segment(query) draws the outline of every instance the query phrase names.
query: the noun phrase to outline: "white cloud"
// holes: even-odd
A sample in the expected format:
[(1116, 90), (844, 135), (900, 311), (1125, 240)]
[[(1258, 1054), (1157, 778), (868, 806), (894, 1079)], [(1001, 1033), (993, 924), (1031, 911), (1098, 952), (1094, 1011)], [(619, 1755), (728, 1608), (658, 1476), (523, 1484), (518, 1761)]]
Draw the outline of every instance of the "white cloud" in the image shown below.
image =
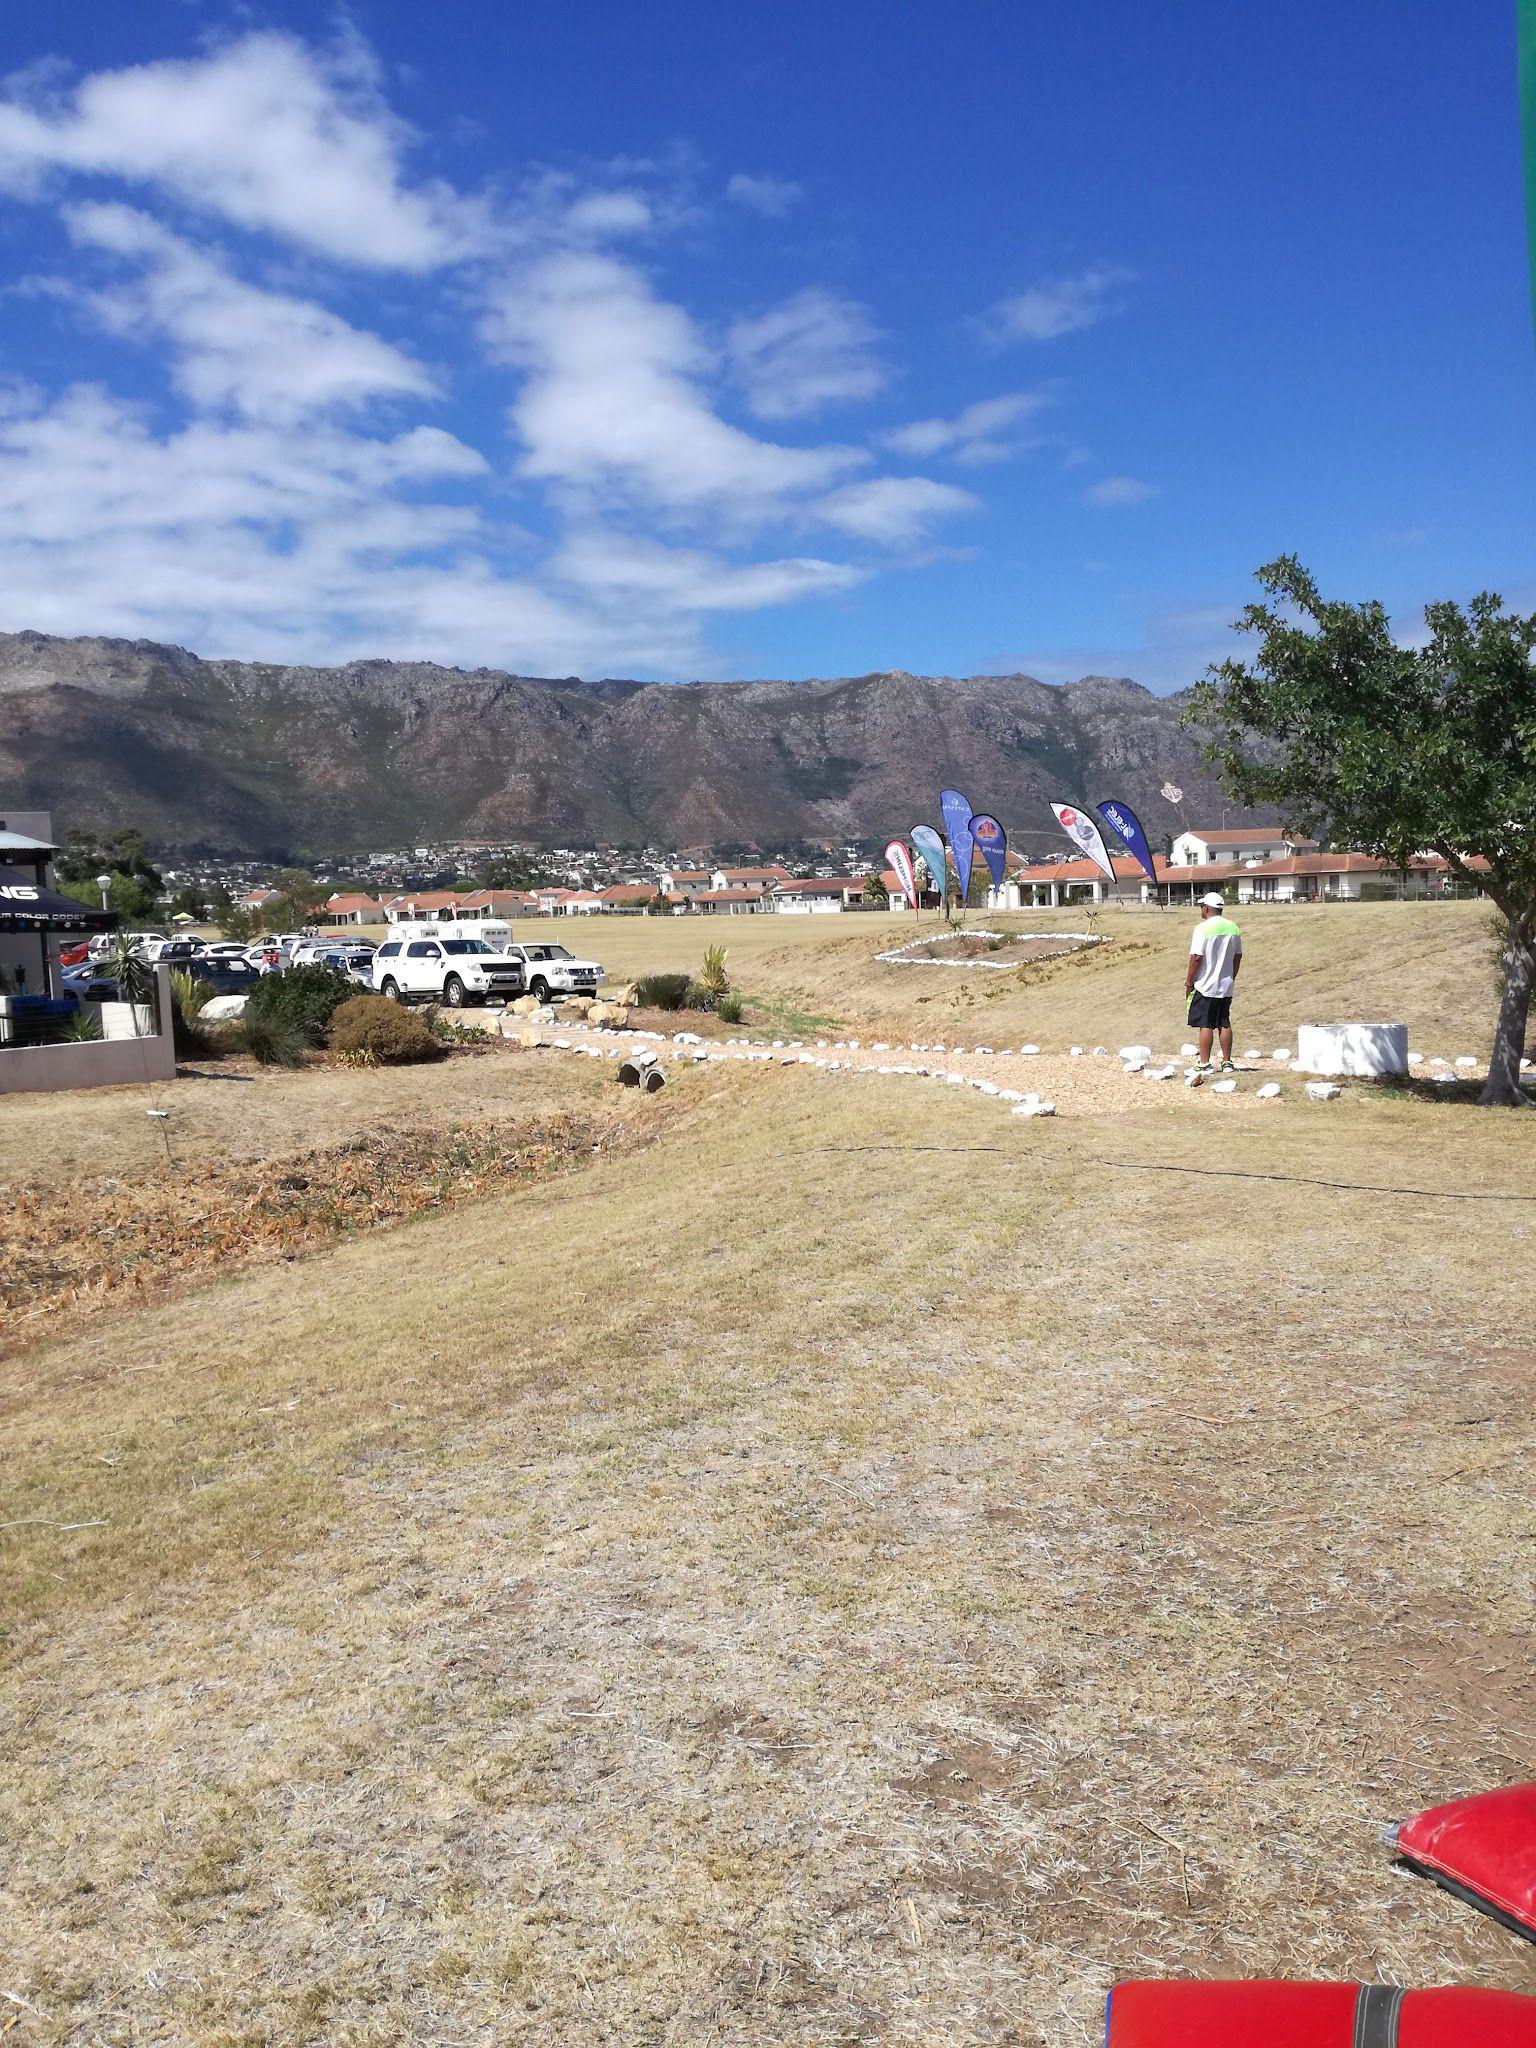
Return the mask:
[(1047, 402), (1043, 394), (1018, 392), (975, 403), (951, 419), (933, 417), (898, 428), (884, 435), (885, 444), (900, 454), (921, 458), (939, 455), (974, 467), (1008, 458), (1024, 444), (1017, 429)]
[(1022, 339), (1046, 341), (1092, 326), (1115, 309), (1118, 289), (1134, 279), (1133, 271), (1099, 263), (1077, 274), (1048, 281), (997, 303), (982, 320), (983, 330), (997, 343)]
[(726, 187), (726, 198), (768, 218), (780, 218), (787, 214), (802, 197), (802, 186), (791, 180), (737, 173), (730, 178)]
[(658, 597), (691, 610), (737, 610), (838, 593), (862, 581), (863, 573), (850, 565), (814, 558), (795, 558), (739, 565), (707, 551), (665, 547), (652, 541), (587, 529), (570, 537), (550, 564), (553, 575), (592, 593)]
[(848, 485), (819, 500), (815, 512), (827, 523), (856, 537), (889, 546), (906, 546), (925, 538), (935, 523), (977, 508), (978, 501), (969, 493), (944, 483), (918, 477), (870, 479)]
[(1096, 508), (1124, 508), (1141, 504), (1159, 495), (1158, 487), (1129, 475), (1116, 475), (1104, 479), (1088, 487), (1082, 494), (1083, 503)]
[(232, 407), (250, 417), (281, 421), (383, 397), (430, 396), (436, 387), (427, 370), (379, 337), (354, 328), (318, 304), (259, 289), (234, 277), (219, 261), (193, 247), (139, 211), (120, 205), (88, 204), (65, 209), (66, 226), (76, 243), (144, 263), (143, 273), (132, 284), (86, 295), (91, 308), (114, 332), (166, 336), (173, 345), (175, 380), (193, 403), (202, 408)]
[(512, 422), (524, 446), (520, 474), (585, 494), (600, 503), (632, 503), (673, 515), (713, 514), (743, 526), (782, 516), (797, 498), (824, 486), (866, 458), (857, 450), (839, 447), (796, 449), (758, 439), (719, 418), (701, 387), (712, 360), (684, 310), (657, 298), (638, 270), (603, 254), (567, 254), (540, 261), (509, 282), (486, 328), (491, 347), (527, 374), (512, 408)]
[(578, 237), (602, 238), (615, 235), (642, 233), (653, 224), (652, 207), (644, 196), (634, 191), (618, 190), (590, 193), (576, 200), (565, 213), (564, 227)]
[(467, 253), (480, 231), (470, 206), (441, 187), (408, 188), (401, 171), (402, 130), (378, 97), (376, 82), (354, 46), (322, 56), (288, 35), (260, 32), (198, 59), (160, 62), (92, 74), (63, 105), (38, 107), (15, 98), (0, 104), (0, 179), (34, 186), (49, 170), (105, 174), (161, 189), (192, 209), (220, 215), (245, 228), (271, 232), (346, 262), (424, 271)]
[(802, 417), (835, 403), (854, 403), (870, 399), (884, 387), (888, 374), (876, 351), (878, 336), (867, 312), (858, 302), (818, 288), (806, 288), (760, 316), (734, 323), (727, 342), (733, 367), (753, 412), (765, 420)]

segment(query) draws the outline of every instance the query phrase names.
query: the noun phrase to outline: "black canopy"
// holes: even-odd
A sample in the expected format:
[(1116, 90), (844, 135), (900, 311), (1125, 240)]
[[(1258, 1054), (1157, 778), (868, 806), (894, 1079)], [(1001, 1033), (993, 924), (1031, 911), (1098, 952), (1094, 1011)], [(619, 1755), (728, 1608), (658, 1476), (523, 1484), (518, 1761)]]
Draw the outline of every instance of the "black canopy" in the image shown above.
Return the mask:
[(98, 932), (113, 929), (118, 921), (116, 913), (97, 909), (41, 885), (17, 869), (0, 865), (0, 931), (23, 932), (74, 931)]

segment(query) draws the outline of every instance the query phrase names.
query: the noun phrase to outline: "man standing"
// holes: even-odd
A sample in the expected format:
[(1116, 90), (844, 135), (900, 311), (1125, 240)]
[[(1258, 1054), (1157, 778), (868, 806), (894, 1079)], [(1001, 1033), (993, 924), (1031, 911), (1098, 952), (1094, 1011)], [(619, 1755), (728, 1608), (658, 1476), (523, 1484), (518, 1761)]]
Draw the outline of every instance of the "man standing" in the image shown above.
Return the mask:
[(1223, 1070), (1236, 1071), (1232, 1053), (1231, 1000), (1242, 957), (1242, 939), (1238, 926), (1226, 916), (1222, 897), (1213, 890), (1200, 898), (1200, 923), (1192, 934), (1186, 977), (1189, 1024), (1196, 1030), (1198, 1046), (1197, 1075), (1213, 1072), (1213, 1038), (1219, 1037)]

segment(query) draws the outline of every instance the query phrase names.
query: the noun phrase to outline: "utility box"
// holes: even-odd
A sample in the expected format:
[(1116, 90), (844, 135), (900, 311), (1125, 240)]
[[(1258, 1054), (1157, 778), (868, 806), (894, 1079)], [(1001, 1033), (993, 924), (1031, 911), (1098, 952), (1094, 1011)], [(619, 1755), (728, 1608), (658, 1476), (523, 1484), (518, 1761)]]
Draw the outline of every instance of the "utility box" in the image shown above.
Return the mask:
[(1298, 1030), (1295, 1070), (1321, 1076), (1371, 1078), (1408, 1075), (1408, 1034), (1406, 1025), (1393, 1023), (1355, 1023), (1303, 1026)]

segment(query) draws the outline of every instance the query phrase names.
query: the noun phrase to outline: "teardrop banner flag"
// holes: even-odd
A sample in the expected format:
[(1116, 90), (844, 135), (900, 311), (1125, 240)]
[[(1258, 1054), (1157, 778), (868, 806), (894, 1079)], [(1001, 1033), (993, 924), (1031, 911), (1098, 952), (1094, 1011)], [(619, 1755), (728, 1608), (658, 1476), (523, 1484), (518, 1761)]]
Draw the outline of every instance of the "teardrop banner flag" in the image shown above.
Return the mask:
[(910, 836), (914, 848), (933, 880), (942, 907), (946, 903), (948, 878), (944, 843), (937, 831), (927, 826), (919, 826), (912, 829)]
[(1112, 799), (1099, 803), (1096, 807), (1098, 814), (1122, 840), (1149, 879), (1158, 882), (1147, 837), (1139, 820), (1129, 806)]
[(896, 876), (899, 886), (913, 909), (917, 910), (917, 891), (911, 855), (905, 843), (900, 840), (894, 840), (885, 847), (885, 860)]
[(967, 903), (974, 849), (971, 832), (972, 809), (967, 799), (957, 790), (945, 789), (940, 791), (940, 805), (950, 846), (955, 862), (959, 885), (959, 899), (962, 907)]
[(1092, 816), (1072, 805), (1052, 802), (1051, 808), (1063, 830), (1112, 882), (1116, 880), (1112, 862), (1100, 828)]
[(1000, 889), (1003, 884), (1005, 870), (1006, 834), (1000, 823), (989, 814), (974, 815), (971, 820), (971, 833), (974, 844), (979, 848), (990, 872), (994, 887)]

